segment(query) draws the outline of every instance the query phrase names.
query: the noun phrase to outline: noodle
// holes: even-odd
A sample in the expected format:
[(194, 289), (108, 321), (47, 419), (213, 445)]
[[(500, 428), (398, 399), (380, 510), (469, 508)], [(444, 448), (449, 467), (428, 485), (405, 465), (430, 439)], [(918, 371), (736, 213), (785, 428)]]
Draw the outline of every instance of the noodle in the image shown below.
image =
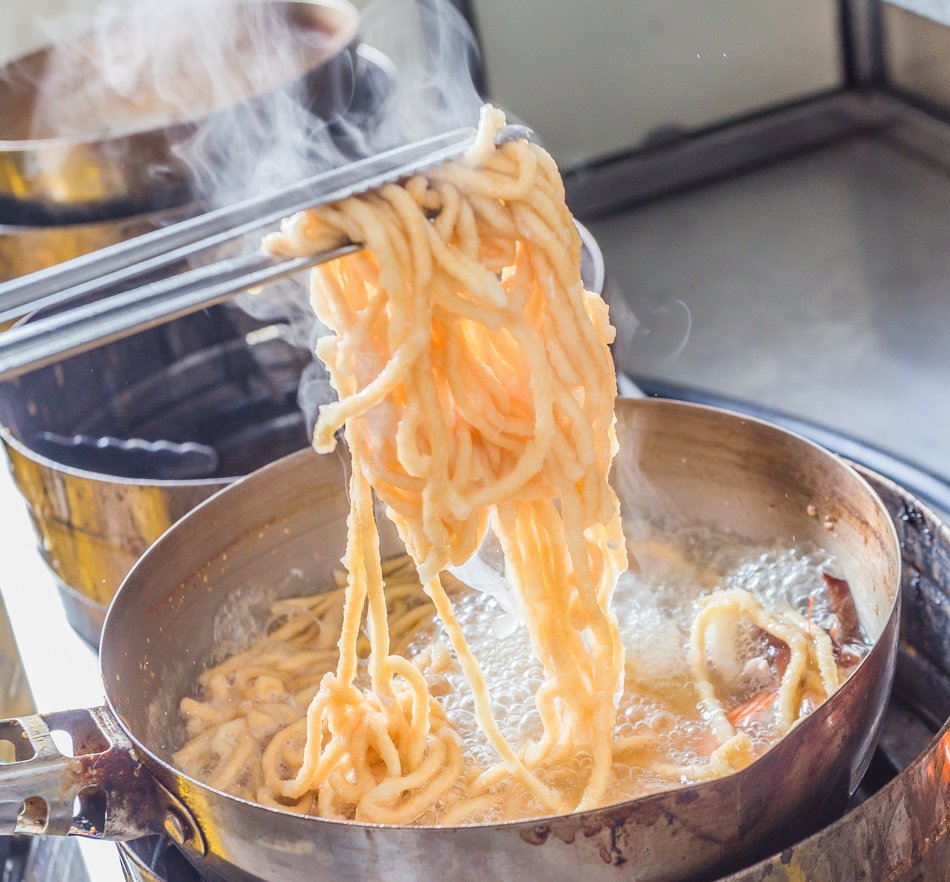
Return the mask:
[[(326, 677), (309, 711), (303, 763), (291, 780), (271, 774), (266, 781), (274, 795), (294, 799), (327, 786), (363, 820), (408, 821), (451, 788), (459, 752), (424, 684), (390, 650), (371, 490), (385, 502), (474, 692), (479, 725), (498, 754), (504, 771), (550, 811), (573, 808), (531, 771), (547, 762), (586, 751), (594, 759), (581, 806), (597, 804), (604, 795), (610, 766), (615, 693), (623, 680), (623, 649), (609, 603), (617, 576), (626, 565), (617, 498), (606, 481), (616, 446), (613, 427), (614, 373), (608, 347), (613, 335), (602, 300), (585, 291), (579, 277), (580, 240), (564, 202), (563, 185), (551, 157), (527, 141), (494, 146), (504, 115), (485, 107), (476, 145), (463, 161), (442, 166), (421, 177), (297, 216), (266, 244), (284, 254), (307, 254), (340, 237), (364, 243), (369, 252), (335, 262), (315, 272), (311, 298), (317, 316), (336, 333), (317, 344), (340, 400), (322, 407), (313, 438), (318, 452), (333, 450), (337, 430), (344, 426), (353, 464), (346, 564), (349, 575), (337, 673)], [(505, 550), (506, 573), (546, 674), (544, 701), (558, 712), (547, 714), (544, 736), (534, 744), (514, 747), (505, 741), (493, 716), (483, 675), (460, 629), (438, 575), (447, 567), (467, 561), (482, 543), (490, 523)], [(368, 615), (370, 689), (355, 685), (357, 630), (365, 604)], [(352, 732), (368, 724), (374, 733), (355, 756)], [(337, 789), (333, 774), (344, 757), (353, 780)]]
[[(613, 739), (617, 699), (623, 690), (627, 665), (611, 599), (627, 559), (618, 500), (607, 479), (616, 449), (614, 426), (615, 375), (608, 347), (614, 335), (602, 299), (585, 291), (580, 279), (580, 242), (554, 161), (541, 148), (523, 141), (494, 146), (504, 115), (486, 106), (475, 145), (466, 157), (409, 180), (292, 217), (264, 244), (284, 255), (308, 255), (345, 240), (364, 243), (365, 250), (317, 268), (311, 277), (313, 311), (333, 331), (316, 345), (340, 399), (321, 408), (312, 440), (318, 452), (330, 452), (343, 428), (352, 463), (344, 584), (333, 592), (275, 606), (282, 623), (260, 643), (203, 674), (206, 701), (182, 701), (190, 739), (175, 757), (186, 769), (199, 769), (211, 785), (296, 811), (380, 823), (411, 823), (441, 805), (446, 823), (468, 818), (499, 800), (552, 812), (594, 807), (605, 802), (616, 756), (652, 750), (651, 738)], [(542, 726), (539, 738), (511, 745), (493, 715), (487, 681), (458, 620), (445, 571), (475, 554), (491, 530), (504, 550), (506, 579), (545, 678), (534, 699)], [(838, 684), (829, 644), (808, 640), (794, 616), (768, 613), (741, 591), (712, 593), (694, 623), (690, 663), (717, 742), (706, 766), (686, 769), (653, 762), (659, 776), (703, 778), (723, 774), (752, 761), (747, 737), (729, 723), (706, 666), (705, 625), (715, 617), (747, 618), (792, 648), (779, 702), (784, 726), (798, 717), (805, 676), (817, 666), (826, 695)], [(499, 759), (486, 769), (464, 766), (459, 737), (426, 677), (455, 663), (472, 689), (478, 726)], [(382, 499), (413, 564), (382, 564), (372, 493)], [(436, 613), (455, 657), (436, 647), (410, 661), (405, 656), (409, 640)], [(557, 769), (584, 756), (586, 778), (579, 794), (564, 784)]]
[(807, 622), (795, 610), (787, 610), (780, 616), (765, 610), (757, 599), (746, 591), (735, 590), (715, 592), (703, 599), (703, 607), (694, 621), (691, 634), (690, 661), (705, 711), (720, 744), (725, 744), (736, 735), (735, 727), (728, 720), (709, 677), (705, 647), (705, 632), (712, 618), (723, 616), (735, 620), (746, 616), (763, 631), (774, 636), (790, 648), (791, 656), (782, 679), (777, 701), (780, 734), (784, 734), (800, 717), (801, 695), (810, 660), (816, 665), (820, 674), (825, 696), (830, 696), (838, 687), (838, 674), (829, 636), (821, 629), (815, 628), (813, 637), (809, 639)]

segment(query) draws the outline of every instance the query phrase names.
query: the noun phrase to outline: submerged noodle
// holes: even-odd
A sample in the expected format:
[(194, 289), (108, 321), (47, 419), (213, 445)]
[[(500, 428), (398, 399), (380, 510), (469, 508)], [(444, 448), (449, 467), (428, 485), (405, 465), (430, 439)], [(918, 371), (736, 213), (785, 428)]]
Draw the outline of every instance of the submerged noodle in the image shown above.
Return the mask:
[[(692, 615), (682, 622), (681, 665), (686, 680), (648, 674), (650, 660), (635, 648), (627, 664), (625, 691), (612, 740), (611, 784), (604, 802), (630, 798), (681, 784), (709, 780), (743, 768), (791, 727), (781, 708), (794, 707), (792, 725), (834, 689), (836, 668), (825, 631), (790, 608), (773, 604), (768, 607), (746, 590), (701, 588)], [(201, 698), (186, 697), (181, 704), (189, 738), (175, 756), (176, 765), (188, 773), (234, 795), (293, 810), (336, 817), (334, 804), (309, 792), (296, 801), (276, 796), (264, 786), (265, 778), (286, 777), (280, 770), (300, 768), (306, 737), (306, 713), (324, 674), (337, 666), (336, 642), (342, 618), (347, 574), (339, 569), (333, 591), (275, 602), (266, 636), (247, 649), (204, 671), (200, 678)], [(423, 673), (434, 696), (442, 697), (464, 680), (409, 559), (402, 557), (382, 562), (392, 652), (406, 658)], [(523, 818), (543, 813), (543, 808), (518, 787), (505, 782), (504, 766), (486, 772), (474, 759), (482, 753), (469, 732), (465, 737), (462, 768), (455, 786), (432, 808), (417, 816), (416, 823), (456, 823), (482, 819)], [(788, 648), (788, 666), (769, 675), (778, 684), (763, 714), (741, 721), (735, 713), (758, 701), (743, 702), (715, 671), (721, 637), (714, 627), (718, 622), (728, 634), (752, 622), (758, 635), (777, 639)], [(492, 649), (493, 634), (479, 632), (498, 608), (445, 574), (442, 579), (477, 653)], [(546, 781), (577, 797), (585, 782), (589, 763), (572, 759), (544, 767)], [(529, 641), (520, 637), (505, 658), (530, 678)], [(363, 678), (370, 642), (364, 633), (356, 644)], [(621, 609), (630, 610), (632, 584), (628, 579), (619, 597)], [(496, 660), (491, 679), (494, 688), (504, 687)], [(449, 719), (461, 723), (459, 704), (454, 701)], [(675, 571), (690, 572), (690, 566), (679, 558)], [(652, 707), (660, 716), (646, 723)], [(633, 553), (641, 555), (641, 543), (633, 543)], [(725, 722), (721, 728), (709, 702)], [(456, 773), (453, 754), (447, 774)], [(347, 787), (346, 778), (338, 778), (337, 787)], [(519, 728), (508, 720), (508, 733)]]

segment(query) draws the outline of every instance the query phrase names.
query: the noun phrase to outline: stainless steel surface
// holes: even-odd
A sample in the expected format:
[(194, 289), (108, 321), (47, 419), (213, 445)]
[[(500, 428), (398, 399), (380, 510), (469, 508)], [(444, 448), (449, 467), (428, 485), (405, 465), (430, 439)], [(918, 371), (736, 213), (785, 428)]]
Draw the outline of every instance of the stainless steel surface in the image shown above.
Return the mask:
[(602, 246), (610, 277), (606, 288), (640, 321), (635, 329), (621, 328), (614, 356), (619, 370), (737, 397), (818, 422), (914, 460), (937, 474), (950, 478), (950, 298), (946, 297), (950, 267), (950, 135), (946, 127), (910, 111), (885, 130), (847, 138), (825, 148), (588, 224)]
[[(295, 593), (325, 582), (344, 542), (346, 501), (341, 460), (304, 451), (256, 473), (200, 507), (160, 541), (133, 570), (112, 607), (103, 638), (102, 672), (111, 705), (139, 748), (140, 759), (190, 808), (209, 848), (206, 859), (188, 849), (206, 876), (231, 880), (362, 879), (384, 870), (395, 878), (479, 878), (541, 873), (553, 879), (596, 878), (677, 879), (744, 863), (752, 856), (790, 843), (840, 810), (868, 758), (893, 670), (899, 554), (890, 518), (864, 482), (841, 462), (807, 442), (762, 423), (695, 406), (655, 401), (624, 401), (619, 408), (618, 440), (636, 462), (636, 473), (618, 467), (616, 484), (632, 514), (687, 513), (690, 520), (713, 519), (757, 539), (785, 534), (814, 538), (836, 553), (853, 587), (864, 627), (878, 641), (853, 678), (752, 767), (728, 778), (595, 811), (542, 820), (447, 830), (342, 824), (265, 809), (227, 796), (181, 776), (167, 762), (176, 740), (176, 707), (212, 647), (208, 623), (234, 588), (274, 584), (275, 569), (303, 568), (302, 574), (275, 586), (276, 593)], [(770, 785), (780, 770), (788, 785), (777, 791)], [(807, 517), (807, 505), (816, 504), (820, 518)], [(836, 521), (830, 533), (820, 524), (826, 516)], [(395, 551), (393, 531), (383, 540)]]
[(594, 166), (570, 170), (565, 176), (568, 203), (577, 215), (589, 223), (595, 218), (677, 193), (763, 164), (782, 160), (855, 134), (885, 127), (893, 116), (905, 109), (881, 93), (837, 92), (808, 102), (774, 110), (707, 131), (660, 140), (656, 145), (624, 154)]
[[(400, 147), (326, 171), (268, 194), (254, 197), (116, 244), (0, 286), (0, 320), (16, 317), (37, 309), (58, 305), (105, 291), (118, 284), (195, 257), (199, 254), (246, 235), (274, 225), (284, 218), (302, 210), (355, 195), (459, 157), (474, 143), (474, 129), (459, 129)], [(523, 126), (507, 126), (498, 136), (499, 143), (520, 138), (530, 138), (532, 133)]]
[[(346, 47), (354, 48), (360, 15), (344, 0), (262, 3), (244, 0), (235, 7), (233, 34), (226, 26), (219, 37), (239, 42), (242, 24), (247, 17), (259, 24), (266, 17), (272, 29), (278, 26), (296, 34), (297, 65), (256, 94), (252, 92), (227, 105), (208, 107), (189, 115), (158, 102), (164, 116), (122, 120), (126, 126), (111, 126), (91, 113), (86, 131), (35, 137), (31, 125), (44, 74), (52, 58), (47, 48), (11, 62), (0, 71), (0, 218), (11, 224), (61, 224), (107, 220), (190, 202), (209, 195), (198, 191), (194, 169), (177, 149), (208, 119), (242, 122), (240, 114), (282, 89), (298, 95), (316, 115), (329, 120), (342, 110), (353, 90), (354, 62)], [(82, 57), (100, 51), (89, 35), (78, 35), (59, 49), (59, 56), (81, 63)], [(114, 41), (142, 39), (131, 24), (114, 16), (109, 38)], [(154, 111), (155, 97), (147, 94), (134, 96)], [(213, 47), (223, 56), (239, 47)]]
[[(179, 810), (179, 804), (160, 789), (136, 758), (134, 750), (118, 723), (104, 707), (42, 715), (31, 715), (0, 721), (0, 737), (15, 746), (16, 756), (0, 773), (0, 834), (59, 835), (91, 836), (117, 840), (136, 838), (160, 830), (165, 814)], [(57, 732), (69, 734), (71, 747), (67, 753), (60, 749), (52, 735)]]
[[(738, 412), (766, 421), (801, 435), (849, 461), (859, 463), (896, 483), (909, 495), (921, 500), (944, 522), (950, 522), (950, 479), (940, 477), (910, 462), (887, 453), (875, 445), (860, 441), (853, 436), (830, 429), (824, 426), (746, 401), (649, 379), (641, 379), (641, 386), (636, 387), (642, 395), (686, 401)], [(625, 375), (619, 375), (620, 395), (626, 395), (625, 389), (633, 386)]]

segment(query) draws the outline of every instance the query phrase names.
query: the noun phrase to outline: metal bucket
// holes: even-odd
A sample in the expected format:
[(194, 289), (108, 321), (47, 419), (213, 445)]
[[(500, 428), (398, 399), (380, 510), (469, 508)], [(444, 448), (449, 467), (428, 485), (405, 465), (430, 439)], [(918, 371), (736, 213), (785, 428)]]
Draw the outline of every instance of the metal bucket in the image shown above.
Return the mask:
[[(237, 589), (264, 583), (287, 595), (325, 584), (344, 547), (346, 498), (342, 458), (301, 451), (252, 475), (204, 503), (154, 545), (132, 571), (114, 601), (103, 632), (102, 669), (108, 707), (5, 722), (0, 735), (21, 745), (21, 762), (0, 768), (0, 832), (63, 833), (121, 839), (165, 830), (207, 879), (229, 882), (344, 882), (377, 878), (408, 880), (545, 878), (551, 882), (573, 882), (577, 879), (658, 882), (706, 879), (793, 844), (838, 815), (866, 769), (892, 679), (897, 646), (900, 552), (891, 518), (867, 483), (842, 461), (803, 439), (758, 421), (708, 408), (653, 400), (622, 400), (618, 406), (619, 465), (613, 479), (630, 515), (687, 514), (690, 520), (712, 521), (756, 540), (789, 537), (811, 539), (834, 553), (851, 585), (863, 627), (876, 644), (843, 686), (747, 769), (725, 778), (590, 811), (532, 820), (450, 828), (382, 826), (306, 817), (237, 799), (179, 772), (170, 759), (180, 736), (176, 709), (213, 649), (212, 620)], [(60, 756), (48, 734), (64, 728), (83, 749), (75, 759)], [(398, 549), (392, 525), (382, 524), (384, 554)], [(276, 577), (298, 570), (299, 580)]]
[[(356, 88), (357, 58), (355, 54), (359, 14), (346, 0), (238, 0), (219, 39), (235, 42), (220, 48), (228, 62), (254, 51), (252, 28), (295, 35), (292, 59), (281, 58), (263, 67), (272, 83), (242, 83), (242, 93), (228, 96), (228, 104), (207, 84), (209, 106), (201, 106), (203, 82), (192, 82), (195, 111), (176, 106), (148, 86), (135, 86), (143, 91), (129, 97), (109, 88), (90, 65), (87, 101), (98, 95), (86, 116), (63, 133), (54, 120), (35, 130), (44, 99), (40, 90), (53, 60), (63, 57), (79, 66), (102, 49), (90, 33), (77, 35), (53, 48), (47, 47), (6, 64), (0, 71), (0, 223), (23, 225), (58, 225), (102, 221), (194, 202), (210, 197), (178, 149), (208, 121), (227, 121), (232, 127), (244, 125), (276, 92), (285, 92), (321, 119), (331, 120), (347, 108)], [(134, 10), (127, 18), (116, 17), (99, 39), (121, 47), (136, 35)], [(118, 108), (125, 108), (125, 119), (118, 123)], [(191, 63), (184, 53), (177, 63)]]

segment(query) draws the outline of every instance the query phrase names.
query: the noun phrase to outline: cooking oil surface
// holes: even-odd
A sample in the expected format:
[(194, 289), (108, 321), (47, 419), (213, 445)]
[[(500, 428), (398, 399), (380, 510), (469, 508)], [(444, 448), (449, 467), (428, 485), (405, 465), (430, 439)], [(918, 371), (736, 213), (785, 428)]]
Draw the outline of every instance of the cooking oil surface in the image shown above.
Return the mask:
[[(857, 619), (849, 588), (833, 556), (815, 544), (751, 541), (716, 527), (656, 525), (631, 521), (624, 525), (631, 567), (618, 580), (612, 603), (625, 649), (624, 683), (596, 685), (613, 691), (617, 709), (613, 738), (613, 765), (604, 803), (618, 802), (726, 774), (748, 764), (774, 744), (792, 721), (781, 722), (779, 694), (793, 695), (795, 720), (809, 713), (828, 696), (814, 652), (789, 684), (784, 677), (792, 656), (790, 646), (755, 623), (744, 607), (728, 607), (727, 614), (705, 618), (699, 642), (697, 618), (709, 605), (739, 596), (777, 621), (795, 621), (800, 644), (821, 638), (834, 649), (832, 672), (841, 683), (870, 648)], [(443, 706), (461, 745), (464, 771), (450, 793), (415, 821), (421, 824), (439, 823), (452, 810), (451, 823), (475, 823), (542, 816), (547, 812), (524, 787), (505, 777), (463, 817), (456, 811), (476, 775), (497, 765), (500, 759), (478, 726), (473, 695), (441, 623), (432, 612), (420, 609), (419, 624), (402, 645), (423, 672), (432, 694)], [(494, 716), (503, 736), (516, 752), (527, 752), (544, 734), (535, 696), (547, 679), (541, 664), (533, 655), (527, 629), (493, 596), (454, 582), (449, 586), (457, 619), (487, 682)], [(227, 600), (214, 624), (215, 646), (211, 661), (214, 665), (261, 638), (264, 621), (276, 626), (285, 619), (271, 609), (275, 596), (306, 595), (313, 591), (303, 571), (292, 571), (279, 584), (246, 586)], [(571, 747), (561, 757), (531, 771), (562, 794), (567, 806), (580, 802), (592, 767), (589, 754)], [(711, 686), (721, 715), (743, 743), (743, 754), (723, 764), (716, 758), (726, 741), (698, 684), (701, 674)], [(240, 718), (220, 728), (245, 732), (245, 723), (265, 705), (256, 688), (238, 704), (224, 708), (199, 689), (198, 698), (212, 699), (211, 711)], [(332, 651), (321, 669), (304, 671), (309, 687), (287, 693), (290, 717), (302, 719), (325, 671), (336, 667)], [(337, 618), (313, 618), (319, 643), (331, 650), (341, 627), (342, 587), (330, 605)], [(279, 673), (282, 656), (295, 658), (308, 647), (270, 641), (266, 650), (266, 665)], [(411, 611), (427, 602), (418, 584), (407, 600)], [(366, 658), (359, 663), (358, 682), (370, 688)], [(241, 780), (260, 777), (260, 755)], [(214, 763), (224, 762), (234, 746), (223, 745)], [(303, 600), (301, 610), (321, 596)]]
[[(616, 802), (692, 782), (689, 769), (704, 764), (718, 745), (703, 714), (689, 660), (690, 631), (702, 598), (718, 590), (741, 589), (755, 596), (765, 608), (778, 614), (790, 608), (807, 617), (812, 627), (830, 629), (837, 621), (825, 576), (841, 576), (832, 555), (815, 544), (751, 541), (718, 528), (701, 525), (662, 530), (640, 522), (625, 524), (632, 567), (618, 581), (613, 603), (626, 651), (626, 675), (614, 732), (615, 743), (640, 735), (650, 746), (634, 754), (615, 758), (608, 802)], [(506, 739), (517, 749), (541, 737), (543, 727), (533, 699), (545, 676), (540, 662), (532, 656), (526, 627), (498, 629), (498, 620), (506, 618), (497, 600), (484, 594), (468, 590), (455, 599), (457, 617), (488, 682), (494, 715)], [(709, 639), (709, 659), (724, 706), (737, 710), (775, 682), (774, 641), (750, 622), (740, 619)], [(466, 762), (481, 769), (495, 764), (498, 757), (477, 725), (473, 696), (459, 667), (452, 665), (446, 671), (426, 676), (461, 738)], [(738, 716), (737, 729), (748, 735), (757, 756), (777, 740), (775, 713), (769, 705)], [(591, 760), (583, 753), (562, 767), (538, 770), (539, 777), (555, 779), (560, 790), (581, 796)], [(433, 621), (410, 646), (411, 657), (438, 643), (452, 653), (441, 624)], [(842, 680), (870, 647), (862, 634), (852, 646), (848, 665), (838, 665)], [(470, 822), (500, 820), (499, 807), (479, 812)], [(544, 813), (524, 794), (524, 816)], [(671, 776), (671, 766), (682, 767), (680, 776)], [(803, 714), (814, 708), (805, 703)]]

